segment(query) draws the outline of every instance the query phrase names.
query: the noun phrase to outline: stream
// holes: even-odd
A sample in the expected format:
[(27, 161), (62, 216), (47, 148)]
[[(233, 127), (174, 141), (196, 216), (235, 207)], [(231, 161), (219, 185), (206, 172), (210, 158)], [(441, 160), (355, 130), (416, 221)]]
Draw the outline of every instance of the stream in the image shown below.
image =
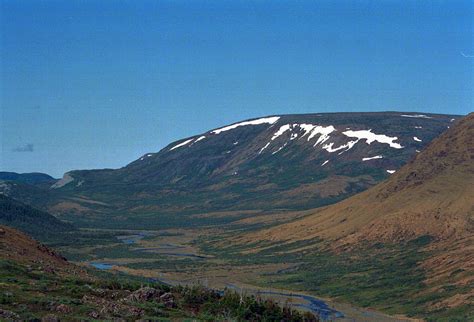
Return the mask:
[[(332, 303), (332, 308), (324, 301), (316, 297), (310, 295), (282, 290), (261, 289), (250, 286), (239, 286), (235, 284), (228, 283), (225, 286), (238, 292), (242, 292), (251, 295), (266, 297), (283, 304), (286, 303), (293, 307), (312, 312), (313, 314), (318, 315), (324, 321), (331, 321), (335, 320), (348, 321), (407, 321), (407, 319), (391, 317), (381, 313), (344, 304)], [(185, 247), (180, 245), (170, 244), (163, 244), (157, 247), (141, 248), (136, 248), (135, 251), (140, 252), (155, 252), (158, 254), (166, 256), (179, 256), (198, 259), (206, 259), (207, 257), (191, 253), (181, 253), (172, 251)], [(142, 239), (153, 234), (152, 232), (140, 232), (136, 234), (119, 236), (117, 237), (123, 244), (135, 244)], [(104, 262), (92, 262), (88, 263), (95, 268), (101, 270), (110, 270), (115, 264)], [(188, 283), (181, 281), (175, 281), (150, 278), (150, 282), (157, 282), (169, 285), (183, 285)], [(222, 290), (216, 290), (222, 293)], [(165, 250), (167, 252), (159, 252)]]

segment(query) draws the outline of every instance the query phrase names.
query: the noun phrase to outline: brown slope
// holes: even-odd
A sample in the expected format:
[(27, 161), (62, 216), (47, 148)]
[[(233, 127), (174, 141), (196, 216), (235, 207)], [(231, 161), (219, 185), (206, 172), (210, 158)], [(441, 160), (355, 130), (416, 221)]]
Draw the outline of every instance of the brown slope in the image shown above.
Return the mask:
[(256, 240), (293, 241), (318, 237), (331, 240), (338, 240), (338, 244), (352, 244), (362, 240), (373, 242), (409, 240), (424, 235), (430, 235), (440, 240), (469, 238), (473, 236), (474, 228), (474, 113), (471, 113), (436, 139), (414, 159), (384, 182), (369, 190), (331, 206), (315, 210), (314, 214), (299, 220), (248, 236), (247, 240)]
[(450, 295), (443, 295), (429, 304), (428, 311), (474, 305), (474, 125), (474, 113), (471, 113), (436, 139), (414, 159), (384, 182), (368, 190), (334, 205), (318, 209), (311, 214), (301, 219), (242, 237), (239, 242), (252, 243), (258, 241), (289, 242), (312, 239), (325, 241), (333, 249), (350, 252), (351, 249), (381, 242), (398, 243), (426, 235), (434, 237), (435, 241), (424, 248), (430, 256), (416, 265), (425, 272), (424, 288), (418, 295), (435, 294), (447, 294), (443, 290), (447, 287), (455, 287), (457, 291)]
[(86, 276), (86, 273), (78, 267), (70, 263), (62, 256), (46, 246), (39, 243), (27, 235), (17, 230), (7, 226), (0, 225), (0, 260), (8, 260), (25, 265), (34, 266), (40, 265), (45, 272), (52, 273), (57, 273), (61, 275), (75, 275)]

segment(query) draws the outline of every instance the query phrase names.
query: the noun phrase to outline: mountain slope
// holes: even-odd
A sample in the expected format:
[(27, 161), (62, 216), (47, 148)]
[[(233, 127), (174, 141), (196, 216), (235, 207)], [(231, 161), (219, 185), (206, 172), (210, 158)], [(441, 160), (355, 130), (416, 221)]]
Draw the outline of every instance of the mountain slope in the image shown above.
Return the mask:
[(438, 239), (462, 238), (472, 236), (474, 232), (474, 154), (474, 114), (470, 114), (431, 143), (428, 148), (384, 182), (371, 189), (331, 206), (315, 210), (314, 214), (297, 221), (267, 231), (262, 235), (272, 240), (299, 239), (307, 239), (317, 237), (333, 239), (349, 243), (360, 241), (396, 241), (413, 239), (427, 234)]
[[(284, 249), (294, 245), (305, 245), (292, 252), (315, 254), (327, 252), (333, 257), (346, 259), (334, 271), (334, 281), (345, 280), (353, 284), (351, 288), (355, 299), (367, 297), (373, 302), (387, 297), (391, 290), (379, 288), (387, 280), (393, 282), (394, 290), (401, 288), (405, 297), (405, 305), (419, 308), (428, 315), (444, 314), (455, 317), (458, 313), (462, 320), (472, 320), (474, 301), (474, 112), (456, 123), (407, 164), (385, 181), (366, 191), (333, 205), (315, 210), (306, 217), (268, 229), (256, 231), (224, 242), (228, 244), (253, 245), (252, 252), (268, 251), (274, 247)], [(327, 286), (327, 280), (316, 278), (326, 274), (327, 270), (317, 270), (322, 264), (314, 263), (305, 268), (310, 271), (309, 278), (314, 277), (316, 287)], [(378, 265), (385, 267), (377, 275), (364, 279)], [(409, 283), (396, 283), (418, 274), (417, 278)], [(400, 276), (396, 274), (400, 262), (406, 265)], [(399, 295), (389, 298), (392, 303), (398, 303)], [(347, 272), (340, 268), (347, 265)], [(372, 298), (366, 294), (375, 294)]]
[[(384, 179), (407, 162), (450, 125), (457, 116), (392, 112), (378, 113), (340, 113), (273, 116), (240, 122), (172, 143), (157, 153), (148, 153), (121, 169), (74, 171), (68, 173), (41, 196), (36, 190), (34, 196), (25, 196), (30, 202), (46, 209), (55, 214), (63, 214), (72, 220), (88, 220), (83, 225), (96, 225), (93, 218), (103, 218), (113, 216), (122, 220), (112, 221), (116, 225), (165, 225), (176, 219), (175, 214), (184, 215), (222, 211), (258, 210), (263, 211), (308, 209), (334, 203), (366, 189)], [(189, 215), (177, 224), (199, 224), (197, 220), (189, 220)], [(10, 189), (10, 195), (15, 196), (25, 190), (18, 187)], [(120, 221), (134, 216), (133, 224), (130, 220)]]
[(72, 225), (68, 224), (45, 212), (33, 208), (20, 202), (6, 196), (0, 194), (0, 224), (7, 225), (28, 233), (37, 238), (41, 239), (47, 236), (56, 235), (62, 232), (68, 232), (75, 229)]

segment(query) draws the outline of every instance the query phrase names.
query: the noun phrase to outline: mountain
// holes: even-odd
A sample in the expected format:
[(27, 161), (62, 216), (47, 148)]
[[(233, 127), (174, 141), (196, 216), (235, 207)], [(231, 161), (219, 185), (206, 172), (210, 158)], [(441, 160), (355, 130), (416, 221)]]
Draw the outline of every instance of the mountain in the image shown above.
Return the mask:
[(45, 183), (50, 185), (54, 184), (57, 180), (49, 175), (42, 173), (26, 173), (4, 172), (0, 172), (0, 181), (11, 181), (24, 183), (36, 185), (34, 184), (41, 184)]
[(35, 237), (35, 238), (42, 239), (48, 236), (56, 235), (62, 232), (68, 232), (75, 229), (73, 226), (60, 220), (46, 212), (38, 210), (6, 196), (0, 194), (0, 224), (7, 225), (28, 233)]
[(341, 243), (353, 243), (363, 241), (394, 241), (409, 240), (425, 235), (429, 235), (439, 240), (451, 240), (473, 236), (474, 231), (474, 151), (474, 112), (456, 123), (453, 127), (434, 140), (428, 147), (388, 179), (373, 188), (333, 205), (314, 210), (313, 214), (294, 222), (268, 230), (265, 234), (272, 240), (299, 239), (307, 239), (315, 237), (337, 240)]
[[(305, 217), (289, 223), (241, 236), (237, 239), (240, 244), (270, 243), (280, 245), (299, 243), (325, 245), (334, 251), (352, 254), (362, 249), (375, 253), (384, 248), (388, 249), (394, 244), (397, 250), (382, 260), (386, 262), (397, 256), (403, 259), (412, 255), (409, 245), (417, 244), (422, 245), (419, 259), (410, 264), (410, 272), (423, 272), (425, 278), (420, 285), (406, 285), (418, 291), (412, 301), (416, 301), (416, 296), (425, 298), (425, 304), (430, 312), (446, 309), (455, 310), (456, 307), (470, 307), (472, 312), (474, 293), (474, 190), (474, 112), (453, 124), (453, 127), (434, 140), (429, 146), (387, 180), (366, 191), (333, 205), (314, 210)], [(427, 294), (432, 297), (426, 301)]]
[[(128, 226), (168, 225), (179, 216), (224, 211), (237, 211), (237, 220), (249, 215), (244, 211), (263, 211), (308, 209), (334, 203), (364, 190), (383, 180), (410, 160), (432, 140), (448, 128), (458, 116), (393, 112), (378, 113), (338, 113), (271, 116), (232, 124), (172, 143), (157, 153), (148, 153), (123, 168), (117, 169), (70, 171), (49, 189), (35, 190), (30, 187), (9, 186), (9, 195), (18, 197), (53, 213), (66, 216), (71, 220), (83, 220), (83, 225), (95, 225), (98, 219), (105, 224)], [(199, 219), (187, 217), (178, 224), (199, 224)], [(121, 220), (110, 221), (112, 216)], [(26, 187), (32, 192), (25, 193)], [(133, 221), (126, 219), (133, 216)]]

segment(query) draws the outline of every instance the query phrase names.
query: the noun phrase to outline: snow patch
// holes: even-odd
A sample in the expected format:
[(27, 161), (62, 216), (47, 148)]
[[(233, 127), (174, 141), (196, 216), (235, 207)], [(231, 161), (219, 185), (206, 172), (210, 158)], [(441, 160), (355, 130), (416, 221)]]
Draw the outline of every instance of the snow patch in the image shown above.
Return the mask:
[(281, 126), (277, 132), (275, 132), (271, 139), (272, 141), (274, 140), (285, 133), (286, 131), (291, 130), (291, 126), (290, 124), (286, 124), (286, 125)]
[(188, 140), (187, 140), (181, 143), (176, 145), (169, 150), (170, 151), (174, 150), (175, 149), (179, 148), (188, 144), (192, 142), (193, 140), (194, 139), (190, 139)]
[(381, 155), (376, 155), (378, 156), (371, 157), (367, 157), (362, 159), (362, 161), (366, 161), (376, 159), (380, 159), (384, 157)]
[(311, 132), (308, 138), (308, 142), (309, 141), (314, 137), (319, 134), (320, 134), (319, 138), (313, 146), (315, 146), (321, 144), (325, 142), (330, 138), (329, 134), (335, 131), (336, 131), (335, 127), (331, 125), (326, 127), (322, 126), (316, 126)]
[(328, 160), (324, 161), (321, 165), (322, 166), (326, 165), (329, 161), (330, 160)]
[(422, 126), (416, 126), (413, 128), (418, 129), (422, 129)]
[[(329, 134), (337, 130), (332, 125), (328, 126), (323, 126), (311, 124), (302, 123), (302, 124), (295, 123), (293, 124), (286, 124), (281, 126), (273, 135), (270, 141), (260, 150), (259, 154), (263, 152), (269, 145), (273, 141), (288, 131), (292, 132), (290, 138), (290, 140), (294, 140), (299, 137), (300, 139), (307, 136), (307, 141), (309, 141), (317, 135), (320, 135), (314, 146), (321, 144), (325, 142), (330, 138)], [(302, 134), (293, 132), (297, 128), (304, 132)], [(278, 151), (273, 152), (272, 154), (279, 152), (286, 144), (279, 148)]]
[(206, 136), (201, 136), (195, 140), (194, 143), (196, 143), (206, 138)]
[(270, 145), (270, 142), (269, 142), (257, 153), (260, 154)]
[(414, 141), (418, 142), (422, 142), (422, 140), (415, 136), (413, 137)]
[(258, 154), (260, 154), (270, 145), (271, 141), (273, 141), (277, 138), (285, 133), (286, 131), (291, 130), (291, 126), (290, 124), (286, 124), (286, 125), (281, 126), (277, 132), (275, 132), (270, 141), (260, 150)]
[(211, 133), (215, 134), (219, 134), (226, 131), (232, 130), (238, 127), (250, 125), (272, 124), (276, 123), (280, 118), (281, 117), (279, 117), (270, 117), (266, 118), (262, 118), (254, 120), (242, 122), (234, 124), (221, 128), (212, 131)]
[(150, 157), (154, 154), (147, 154), (145, 155), (139, 159), (142, 161), (146, 158)]
[(416, 118), (422, 118), (431, 119), (432, 117), (426, 115), (420, 114), (412, 114), (410, 115), (404, 114), (399, 116), (402, 116), (400, 117)]
[(330, 153), (337, 152), (337, 151), (345, 149), (345, 150), (340, 153), (345, 152), (351, 149), (359, 140), (355, 140), (357, 141), (350, 141), (347, 143), (336, 148), (333, 148), (334, 143), (331, 143), (327, 144), (322, 147), (324, 149)]
[(278, 150), (273, 152), (272, 155), (276, 154), (277, 153), (283, 149), (285, 146), (286, 148), (286, 146), (288, 142), (284, 142), (286, 143), (278, 149)]
[(385, 170), (390, 174), (392, 174), (396, 172), (396, 170)]
[(387, 144), (391, 147), (397, 149), (399, 149), (404, 148), (399, 144), (394, 142), (399, 138), (395, 137), (391, 137), (381, 134), (376, 134), (371, 132), (371, 130), (361, 130), (357, 131), (349, 130), (342, 133), (345, 135), (352, 138), (357, 138), (357, 141), (362, 139), (366, 139), (366, 143), (370, 145), (372, 142), (376, 141), (383, 144)]

